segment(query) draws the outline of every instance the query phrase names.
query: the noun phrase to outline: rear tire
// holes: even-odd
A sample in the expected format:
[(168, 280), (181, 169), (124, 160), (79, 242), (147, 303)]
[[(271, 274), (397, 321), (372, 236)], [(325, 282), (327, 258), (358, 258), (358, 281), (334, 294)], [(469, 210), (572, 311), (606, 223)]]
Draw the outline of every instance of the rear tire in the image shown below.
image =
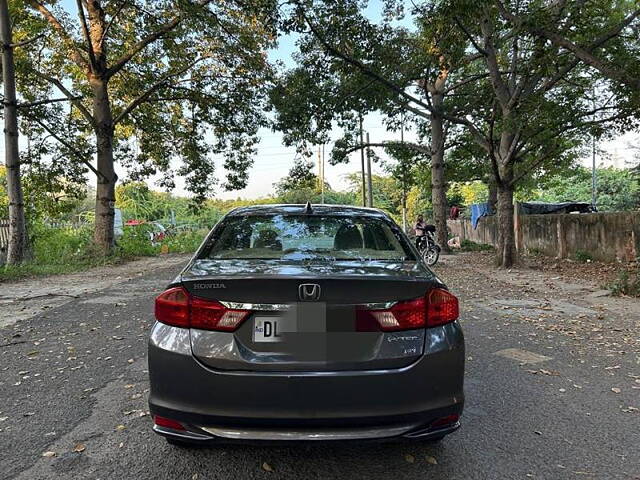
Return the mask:
[(437, 248), (431, 247), (432, 248), (428, 248), (422, 252), (423, 259), (424, 261), (428, 266), (432, 266), (436, 264), (439, 258), (439, 251)]

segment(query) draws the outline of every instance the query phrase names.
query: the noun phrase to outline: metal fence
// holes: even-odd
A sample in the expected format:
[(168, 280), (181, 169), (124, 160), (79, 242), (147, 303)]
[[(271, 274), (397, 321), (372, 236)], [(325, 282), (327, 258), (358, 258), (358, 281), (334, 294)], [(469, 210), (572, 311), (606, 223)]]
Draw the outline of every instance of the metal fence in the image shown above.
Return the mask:
[(6, 219), (0, 219), (0, 250), (6, 249), (8, 245), (9, 235), (9, 221)]

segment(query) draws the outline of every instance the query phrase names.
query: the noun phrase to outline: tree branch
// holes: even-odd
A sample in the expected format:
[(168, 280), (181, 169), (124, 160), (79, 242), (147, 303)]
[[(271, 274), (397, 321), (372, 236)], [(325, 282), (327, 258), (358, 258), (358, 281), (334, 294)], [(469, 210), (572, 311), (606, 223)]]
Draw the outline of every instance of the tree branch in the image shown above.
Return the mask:
[[(117, 73), (137, 54), (150, 44), (161, 38), (180, 24), (183, 19), (182, 15), (177, 15), (174, 19), (166, 23), (160, 27), (156, 31), (149, 34), (143, 38), (130, 48), (127, 52), (114, 62), (113, 66), (108, 69), (106, 73), (106, 77), (109, 78)], [(214, 0), (199, 0), (195, 4), (200, 7), (204, 7)]]
[(41, 100), (39, 101), (21, 103), (17, 105), (17, 108), (30, 108), (36, 106), (44, 105), (53, 103), (69, 101), (74, 100), (80, 100), (84, 97), (78, 96), (71, 99), (67, 97), (52, 99)]
[(151, 86), (144, 92), (137, 97), (119, 114), (118, 114), (114, 120), (114, 125), (121, 121), (133, 110), (138, 106), (147, 100), (150, 95), (166, 84), (169, 79), (183, 74), (198, 63), (209, 57), (200, 57), (178, 71), (170, 73), (165, 75), (158, 81)]
[(57, 18), (53, 14), (53, 13), (37, 0), (26, 0), (30, 5), (31, 7), (40, 12), (47, 21), (61, 36), (64, 42), (68, 45), (70, 52), (70, 57), (72, 61), (82, 68), (86, 68), (90, 66), (82, 54), (82, 52), (78, 47), (75, 42)]
[(598, 57), (590, 51), (602, 45), (619, 34), (625, 28), (631, 24), (636, 18), (640, 17), (640, 9), (635, 10), (632, 14), (606, 32), (588, 46), (580, 46), (572, 42), (568, 39), (553, 31), (545, 29), (537, 24), (531, 24), (510, 12), (500, 0), (497, 0), (498, 7), (502, 16), (516, 25), (527, 30), (533, 34), (548, 40), (557, 46), (568, 50), (584, 63), (594, 68), (607, 77), (614, 80), (627, 85), (637, 90), (640, 90), (640, 79), (627, 74), (623, 68), (616, 68), (605, 61)]
[(380, 147), (403, 146), (412, 149), (421, 153), (430, 154), (430, 149), (428, 146), (415, 143), (411, 142), (401, 141), (395, 141), (378, 142), (374, 142), (359, 144), (355, 146), (350, 147), (343, 152), (345, 156), (350, 154), (361, 149), (371, 147)]
[(52, 128), (42, 121), (37, 117), (26, 113), (26, 116), (37, 123), (45, 130), (54, 138), (60, 143), (72, 152), (78, 159), (80, 161), (92, 171), (97, 177), (107, 181), (107, 178), (100, 172), (89, 162), (85, 159), (85, 155), (74, 147), (74, 146), (58, 135)]
[(44, 32), (32, 38), (22, 41), (16, 43), (12, 43), (10, 46), (14, 48), (25, 46), (36, 41), (44, 36)]
[(92, 126), (92, 127), (96, 128), (97, 124), (94, 118), (86, 107), (80, 102), (81, 97), (74, 95), (57, 79), (37, 70), (33, 67), (31, 67), (33, 72), (40, 77), (53, 84), (73, 103)]
[(92, 72), (96, 70), (97, 65), (94, 51), (86, 21), (82, 0), (76, 0), (78, 10), (78, 14), (82, 28), (83, 34), (85, 38), (87, 45), (87, 49), (89, 56), (90, 63), (89, 64), (90, 69)]

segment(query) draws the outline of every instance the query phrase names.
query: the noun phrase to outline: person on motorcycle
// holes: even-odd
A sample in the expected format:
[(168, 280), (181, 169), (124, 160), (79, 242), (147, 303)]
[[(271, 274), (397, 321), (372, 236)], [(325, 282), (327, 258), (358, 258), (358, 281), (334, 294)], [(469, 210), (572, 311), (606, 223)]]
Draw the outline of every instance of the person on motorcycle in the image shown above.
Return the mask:
[(416, 248), (420, 249), (419, 248), (420, 240), (425, 236), (427, 223), (425, 221), (423, 215), (418, 215), (416, 222), (414, 224), (414, 232), (416, 237), (415, 242)]

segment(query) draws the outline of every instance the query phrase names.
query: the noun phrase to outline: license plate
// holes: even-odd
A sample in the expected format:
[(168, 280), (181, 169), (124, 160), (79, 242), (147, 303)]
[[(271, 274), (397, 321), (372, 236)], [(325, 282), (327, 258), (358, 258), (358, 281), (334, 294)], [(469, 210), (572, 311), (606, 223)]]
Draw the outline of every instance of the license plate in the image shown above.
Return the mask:
[(278, 317), (256, 317), (254, 322), (253, 339), (254, 342), (278, 342), (282, 341), (281, 331), (278, 329), (282, 327), (282, 319)]

